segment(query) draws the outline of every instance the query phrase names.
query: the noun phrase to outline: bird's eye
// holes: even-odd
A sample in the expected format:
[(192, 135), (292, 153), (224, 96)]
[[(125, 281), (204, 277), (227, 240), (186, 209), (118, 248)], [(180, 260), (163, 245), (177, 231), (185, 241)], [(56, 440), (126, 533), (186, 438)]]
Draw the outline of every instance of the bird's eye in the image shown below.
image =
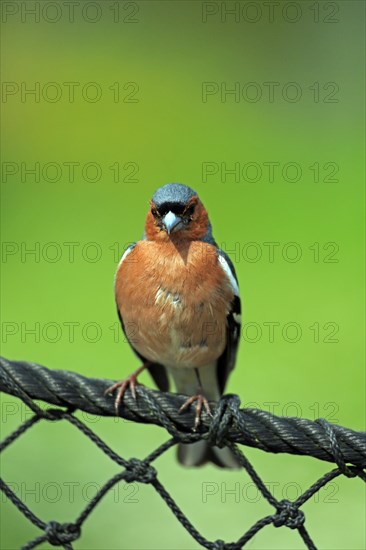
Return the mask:
[(195, 207), (195, 205), (192, 205), (185, 210), (185, 215), (189, 217), (191, 217), (193, 215)]
[(156, 218), (160, 218), (160, 215), (158, 211), (155, 207), (152, 207), (151, 210), (151, 212), (154, 217), (154, 218), (158, 219)]

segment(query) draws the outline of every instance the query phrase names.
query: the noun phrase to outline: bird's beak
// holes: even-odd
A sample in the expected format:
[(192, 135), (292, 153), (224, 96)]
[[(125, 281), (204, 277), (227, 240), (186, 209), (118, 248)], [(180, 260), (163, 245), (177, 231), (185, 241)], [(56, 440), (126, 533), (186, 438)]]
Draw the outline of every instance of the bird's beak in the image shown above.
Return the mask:
[(182, 222), (182, 218), (174, 214), (173, 212), (169, 211), (163, 218), (162, 222), (164, 227), (169, 235), (173, 232), (174, 228), (175, 228)]

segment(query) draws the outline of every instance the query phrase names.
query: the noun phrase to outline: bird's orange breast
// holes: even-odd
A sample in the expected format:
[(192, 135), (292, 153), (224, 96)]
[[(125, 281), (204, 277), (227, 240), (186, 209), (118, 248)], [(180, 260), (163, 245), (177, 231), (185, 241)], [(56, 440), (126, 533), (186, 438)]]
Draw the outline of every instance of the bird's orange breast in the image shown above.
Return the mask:
[(138, 242), (133, 250), (126, 257), (117, 270), (115, 290), (117, 304), (122, 317), (127, 337), (134, 348), (145, 358), (168, 367), (199, 367), (214, 361), (220, 356), (226, 345), (226, 319), (234, 295), (227, 276), (218, 263), (216, 249), (210, 244), (199, 241), (177, 243), (169, 242), (162, 243), (147, 240)]

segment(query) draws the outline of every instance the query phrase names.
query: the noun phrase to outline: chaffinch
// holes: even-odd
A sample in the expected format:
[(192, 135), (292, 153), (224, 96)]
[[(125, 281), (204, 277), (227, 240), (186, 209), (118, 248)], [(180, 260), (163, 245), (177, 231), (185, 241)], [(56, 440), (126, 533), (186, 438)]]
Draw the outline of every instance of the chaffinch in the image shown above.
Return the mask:
[[(238, 285), (234, 267), (229, 258), (216, 244), (207, 212), (195, 191), (183, 184), (171, 183), (159, 188), (152, 197), (146, 219), (145, 232), (141, 240), (129, 246), (123, 254), (116, 273), (115, 294), (118, 313), (123, 330), (131, 346), (142, 362), (142, 366), (126, 379), (108, 389), (109, 394), (117, 388), (116, 406), (117, 410), (128, 386), (136, 397), (137, 376), (146, 368), (161, 391), (169, 391), (169, 376), (173, 379), (178, 392), (190, 396), (181, 408), (181, 413), (194, 403), (196, 410), (194, 430), (199, 425), (202, 406), (210, 414), (209, 401), (217, 401), (223, 393), (228, 377), (235, 364), (240, 334), (240, 301)], [(210, 461), (221, 467), (237, 467), (237, 460), (228, 448), (210, 447), (205, 440), (190, 444), (180, 444), (178, 450), (178, 461), (187, 466), (196, 466)]]

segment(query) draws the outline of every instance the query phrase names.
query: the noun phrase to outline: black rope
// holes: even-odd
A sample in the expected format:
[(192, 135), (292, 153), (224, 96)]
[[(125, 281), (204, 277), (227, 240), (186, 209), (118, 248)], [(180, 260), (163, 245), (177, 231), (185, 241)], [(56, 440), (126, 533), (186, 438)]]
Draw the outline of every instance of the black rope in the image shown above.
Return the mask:
[[(122, 471), (116, 474), (103, 485), (74, 522), (62, 524), (56, 521), (44, 522), (33, 513), (10, 488), (5, 481), (0, 480), (0, 489), (27, 519), (43, 531), (41, 535), (24, 545), (23, 550), (32, 549), (45, 542), (68, 550), (72, 550), (72, 542), (80, 538), (82, 525), (111, 488), (119, 482), (151, 484), (181, 524), (202, 547), (212, 550), (240, 550), (262, 529), (271, 524), (277, 528), (286, 527), (297, 531), (308, 549), (317, 549), (305, 526), (305, 516), (300, 507), (319, 490), (337, 476), (358, 477), (366, 482), (366, 473), (362, 470), (366, 465), (366, 434), (331, 424), (322, 418), (313, 422), (307, 419), (278, 417), (256, 409), (240, 409), (240, 401), (237, 395), (226, 395), (217, 403), (210, 403), (212, 418), (203, 412), (200, 432), (193, 432), (194, 410), (180, 415), (177, 412), (188, 396), (153, 391), (138, 385), (136, 401), (127, 391), (119, 413), (124, 418), (137, 422), (156, 424), (166, 429), (172, 437), (152, 452), (143, 460), (133, 458), (127, 461), (114, 451), (88, 427), (72, 414), (77, 410), (103, 416), (115, 416), (114, 398), (103, 394), (114, 381), (88, 378), (69, 371), (53, 371), (33, 363), (10, 361), (0, 358), (0, 390), (19, 398), (33, 411), (34, 415), (0, 443), (1, 452), (42, 419), (55, 422), (67, 421), (87, 437), (109, 458), (122, 467)], [(158, 479), (158, 473), (152, 464), (160, 455), (179, 442), (189, 443), (205, 438), (213, 445), (229, 447), (264, 497), (274, 509), (273, 513), (259, 520), (235, 542), (209, 541), (194, 526)], [(273, 496), (236, 443), (258, 448), (267, 452), (306, 455), (322, 460), (335, 463), (337, 467), (320, 478), (294, 501), (285, 500), (279, 501)], [(43, 409), (33, 400), (40, 400), (58, 408)]]
[[(137, 386), (137, 400), (127, 391), (119, 412), (120, 417), (137, 422), (152, 423), (165, 428), (172, 436), (180, 441), (191, 442), (204, 437), (209, 439), (212, 444), (222, 446), (226, 440), (261, 449), (267, 452), (306, 455), (322, 460), (335, 463), (346, 473), (345, 463), (349, 463), (362, 468), (366, 468), (366, 433), (354, 431), (337, 425), (333, 425), (322, 419), (314, 421), (292, 417), (278, 417), (264, 411), (255, 409), (239, 409), (240, 402), (237, 395), (225, 395), (219, 403), (210, 403), (213, 419), (203, 412), (200, 434), (191, 433), (194, 422), (194, 410), (181, 415), (177, 412), (188, 396), (150, 390), (143, 386)], [(10, 361), (0, 358), (0, 390), (19, 397), (39, 416), (50, 419), (55, 412), (43, 411), (34, 404), (33, 399), (45, 401), (50, 404), (65, 407), (70, 411), (76, 409), (100, 416), (115, 416), (114, 397), (104, 395), (105, 390), (112, 385), (115, 381), (83, 377), (73, 372), (61, 370), (51, 370), (33, 363)]]

